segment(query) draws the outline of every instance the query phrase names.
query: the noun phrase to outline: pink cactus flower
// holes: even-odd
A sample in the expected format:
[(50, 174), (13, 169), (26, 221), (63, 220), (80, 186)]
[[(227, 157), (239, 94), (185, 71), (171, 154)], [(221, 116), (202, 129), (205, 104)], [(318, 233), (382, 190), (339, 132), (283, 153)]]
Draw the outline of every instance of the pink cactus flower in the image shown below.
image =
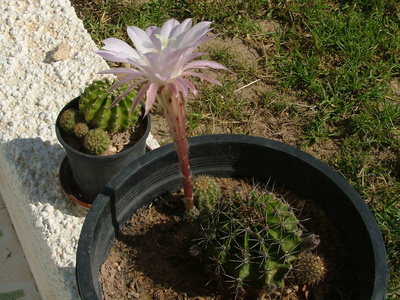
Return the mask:
[(179, 160), (180, 169), (183, 179), (185, 198), (186, 212), (189, 217), (199, 214), (193, 202), (188, 150), (185, 127), (185, 100), (191, 91), (197, 98), (197, 89), (186, 77), (197, 77), (215, 84), (222, 85), (215, 78), (208, 74), (193, 71), (199, 69), (227, 70), (222, 64), (207, 60), (194, 60), (207, 53), (193, 53), (200, 45), (216, 35), (209, 35), (211, 22), (202, 21), (192, 27), (192, 19), (187, 19), (180, 23), (176, 20), (170, 19), (164, 23), (161, 28), (153, 26), (148, 27), (145, 31), (135, 26), (129, 26), (127, 31), (135, 49), (125, 42), (115, 38), (105, 39), (103, 48), (97, 53), (107, 60), (131, 64), (132, 68), (119, 68), (102, 71), (101, 74), (125, 74), (126, 76), (112, 86), (110, 91), (125, 83), (132, 82), (127, 90), (116, 99), (112, 105), (116, 105), (134, 88), (142, 86), (133, 102), (132, 111), (146, 93), (145, 108), (146, 115), (156, 101), (163, 111), (169, 125), (171, 135), (175, 143)]

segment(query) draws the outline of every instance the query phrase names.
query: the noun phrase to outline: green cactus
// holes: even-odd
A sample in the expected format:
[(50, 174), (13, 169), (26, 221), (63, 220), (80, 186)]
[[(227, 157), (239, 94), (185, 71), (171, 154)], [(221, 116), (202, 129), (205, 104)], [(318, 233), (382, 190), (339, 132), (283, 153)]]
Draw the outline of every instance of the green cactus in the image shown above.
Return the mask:
[(193, 194), (195, 205), (199, 209), (200, 213), (212, 213), (215, 208), (217, 199), (218, 199), (220, 191), (219, 185), (213, 177), (205, 175), (199, 175), (193, 179), (192, 183), (193, 189)]
[(211, 215), (200, 218), (202, 231), (201, 246), (204, 255), (215, 269), (215, 274), (222, 278), (237, 294), (256, 295), (273, 293), (277, 287), (283, 286), (286, 276), (290, 270), (293, 262), (297, 257), (300, 250), (300, 236), (301, 232), (299, 222), (288, 204), (273, 194), (261, 194), (251, 191), (245, 200), (238, 193), (229, 199), (223, 199), (219, 201), (215, 210)]
[(326, 268), (324, 259), (317, 255), (311, 252), (306, 251), (300, 254), (296, 260), (293, 265), (293, 270), (295, 278), (301, 283), (310, 285), (314, 285), (323, 280), (327, 270)]
[(85, 136), (83, 141), (83, 145), (86, 151), (91, 154), (96, 155), (100, 155), (106, 151), (110, 143), (110, 140), (108, 135), (104, 130), (96, 128), (89, 131)]
[(84, 137), (89, 131), (89, 128), (87, 124), (81, 122), (77, 124), (76, 125), (74, 128), (74, 133), (76, 137), (80, 139)]
[(77, 123), (78, 123), (80, 119), (79, 113), (76, 109), (69, 108), (64, 111), (60, 117), (59, 124), (61, 129), (65, 131), (67, 133), (72, 133)]
[(136, 96), (136, 92), (133, 90), (126, 95), (117, 105), (111, 108), (110, 107), (114, 100), (126, 90), (129, 85), (125, 84), (109, 93), (108, 90), (114, 82), (110, 82), (106, 77), (104, 80), (95, 81), (85, 89), (82, 95), (81, 95), (79, 108), (81, 113), (89, 124), (93, 127), (106, 130), (110, 132), (118, 131), (122, 132), (128, 128), (134, 126), (138, 118), (140, 108), (137, 106), (131, 114), (131, 109), (133, 101)]

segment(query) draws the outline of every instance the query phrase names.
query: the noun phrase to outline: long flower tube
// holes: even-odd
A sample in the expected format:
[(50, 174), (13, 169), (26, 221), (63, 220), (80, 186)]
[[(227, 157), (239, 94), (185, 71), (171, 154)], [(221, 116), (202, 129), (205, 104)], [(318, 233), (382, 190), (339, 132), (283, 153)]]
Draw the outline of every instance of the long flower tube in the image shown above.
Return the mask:
[(110, 91), (128, 82), (130, 87), (114, 101), (111, 106), (116, 105), (134, 88), (141, 86), (132, 106), (133, 111), (141, 99), (146, 95), (145, 106), (146, 115), (156, 101), (162, 109), (170, 128), (170, 132), (176, 146), (184, 188), (186, 212), (187, 216), (194, 216), (198, 213), (193, 203), (191, 180), (185, 125), (185, 100), (191, 91), (195, 97), (199, 96), (195, 87), (186, 77), (196, 77), (221, 86), (219, 81), (208, 74), (194, 71), (200, 69), (227, 70), (222, 64), (207, 60), (194, 60), (208, 53), (193, 53), (200, 45), (216, 35), (209, 35), (211, 22), (202, 21), (192, 27), (192, 19), (187, 19), (180, 23), (176, 20), (170, 19), (160, 28), (153, 26), (148, 27), (145, 31), (135, 26), (129, 26), (127, 31), (135, 49), (123, 41), (115, 38), (104, 39), (104, 47), (97, 53), (107, 60), (131, 64), (132, 68), (118, 68), (99, 72), (103, 74), (125, 74), (126, 76), (112, 86)]
[(191, 176), (189, 162), (189, 156), (185, 125), (185, 108), (184, 100), (180, 92), (177, 99), (168, 85), (162, 87), (162, 90), (157, 95), (157, 99), (162, 109), (167, 120), (171, 135), (175, 144), (179, 162), (179, 167), (182, 177), (182, 181), (184, 189), (184, 201), (186, 209), (185, 214), (185, 219), (191, 219), (195, 218), (200, 214), (194, 204), (191, 180)]

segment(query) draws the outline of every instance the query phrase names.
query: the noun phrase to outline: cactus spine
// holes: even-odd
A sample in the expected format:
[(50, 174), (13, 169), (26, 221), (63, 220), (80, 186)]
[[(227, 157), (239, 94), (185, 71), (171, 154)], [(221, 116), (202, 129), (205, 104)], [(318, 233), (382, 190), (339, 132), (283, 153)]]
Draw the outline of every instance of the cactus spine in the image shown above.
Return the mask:
[(214, 212), (210, 215), (200, 218), (202, 235), (201, 247), (206, 258), (215, 268), (215, 273), (233, 288), (237, 294), (270, 294), (278, 287), (283, 286), (285, 277), (290, 270), (293, 262), (297, 259), (300, 249), (300, 231), (299, 222), (288, 204), (275, 195), (270, 194), (258, 193), (251, 191), (245, 200), (237, 193), (229, 199), (220, 200)]
[(104, 153), (107, 149), (110, 143), (110, 140), (108, 135), (104, 130), (97, 128), (89, 131), (85, 136), (83, 141), (83, 145), (86, 151), (91, 154), (98, 155)]
[(106, 130), (110, 132), (119, 131), (123, 131), (130, 127), (134, 126), (138, 118), (139, 110), (139, 105), (132, 113), (131, 109), (133, 101), (136, 96), (136, 92), (132, 91), (125, 96), (117, 105), (111, 108), (110, 107), (114, 100), (127, 89), (128, 85), (125, 84), (111, 92), (108, 91), (112, 84), (106, 77), (104, 80), (95, 81), (85, 89), (83, 95), (82, 93), (79, 107), (80, 111), (86, 120), (92, 127)]

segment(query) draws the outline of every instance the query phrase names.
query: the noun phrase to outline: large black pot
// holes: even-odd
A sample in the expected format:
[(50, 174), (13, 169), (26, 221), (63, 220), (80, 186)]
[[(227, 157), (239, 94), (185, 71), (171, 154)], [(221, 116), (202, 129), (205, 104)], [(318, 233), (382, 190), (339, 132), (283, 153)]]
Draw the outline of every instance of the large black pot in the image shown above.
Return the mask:
[[(384, 243), (376, 221), (363, 200), (357, 193), (341, 176), (319, 160), (302, 151), (279, 142), (257, 137), (234, 135), (212, 135), (189, 139), (191, 171), (193, 175), (205, 173), (217, 176), (234, 177), (255, 177), (261, 179), (272, 178), (275, 182), (283, 184), (286, 188), (299, 195), (315, 200), (326, 212), (350, 246), (352, 258), (356, 267), (354, 275), (358, 282), (355, 299), (381, 300), (385, 298), (388, 276), (388, 268)], [(146, 154), (124, 169), (108, 183), (96, 199), (85, 220), (78, 245), (76, 270), (78, 286), (82, 299), (102, 299), (101, 285), (98, 278), (100, 269), (119, 230), (138, 208), (148, 204), (155, 198), (164, 193), (177, 191), (181, 186), (181, 176), (178, 170), (178, 162), (174, 146), (169, 144)]]
[[(79, 193), (79, 199), (78, 203), (91, 204), (108, 181), (123, 168), (142, 155), (146, 152), (146, 141), (150, 132), (151, 123), (149, 114), (144, 118), (145, 132), (141, 139), (134, 145), (128, 149), (113, 155), (103, 156), (90, 155), (79, 151), (71, 147), (65, 140), (59, 126), (60, 117), (65, 110), (71, 108), (77, 109), (79, 105), (79, 96), (68, 103), (60, 112), (56, 121), (56, 134), (59, 141), (66, 151), (68, 165), (64, 166), (64, 172), (60, 172), (60, 177), (69, 175), (64, 173), (70, 171), (73, 177), (73, 183), (68, 182), (68, 185), (74, 187), (76, 186), (77, 194)], [(144, 108), (142, 108), (142, 113), (144, 112)]]

